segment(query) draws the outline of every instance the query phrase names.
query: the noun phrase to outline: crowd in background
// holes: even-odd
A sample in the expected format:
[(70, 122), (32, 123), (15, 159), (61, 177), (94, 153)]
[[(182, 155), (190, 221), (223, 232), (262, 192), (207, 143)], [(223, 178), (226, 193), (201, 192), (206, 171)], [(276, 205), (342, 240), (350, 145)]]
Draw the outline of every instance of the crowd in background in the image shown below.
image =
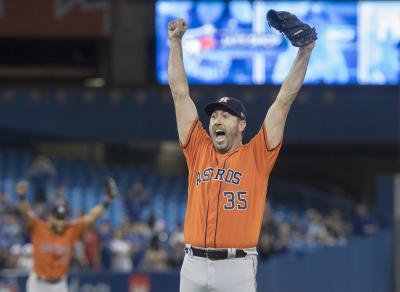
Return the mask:
[[(128, 214), (121, 225), (113, 228), (110, 222), (100, 220), (98, 224), (87, 229), (75, 246), (72, 268), (80, 268), (111, 269), (117, 271), (128, 272), (134, 269), (154, 270), (161, 271), (180, 267), (184, 256), (184, 246), (183, 225), (179, 223), (171, 228), (162, 220), (156, 220), (154, 216), (150, 216), (146, 221), (139, 220), (140, 208), (145, 206), (151, 198), (151, 194), (146, 194), (143, 186), (135, 184), (132, 189), (132, 193), (126, 197), (125, 202)], [(261, 260), (267, 260), (278, 255), (287, 254), (305, 253), (321, 246), (345, 246), (349, 235), (353, 234), (364, 235), (374, 233), (377, 227), (374, 217), (370, 215), (366, 206), (361, 204), (356, 207), (354, 218), (352, 222), (344, 222), (340, 210), (333, 210), (328, 214), (321, 214), (318, 210), (308, 209), (302, 214), (279, 211), (275, 211), (267, 204), (265, 208), (258, 249)], [(29, 241), (29, 237), (23, 221), (16, 208), (16, 203), (11, 201), (8, 193), (2, 192), (0, 196), (0, 268), (16, 268), (29, 270), (32, 265), (32, 247)], [(33, 206), (36, 213), (45, 219), (46, 213), (40, 203)]]
[[(142, 212), (151, 202), (151, 196), (142, 184), (136, 182), (125, 195), (121, 193), (126, 215), (122, 223), (118, 226), (112, 226), (111, 222), (104, 220), (99, 220), (96, 225), (87, 228), (80, 240), (76, 244), (71, 268), (111, 269), (116, 271), (127, 272), (137, 269), (163, 271), (180, 267), (184, 257), (184, 239), (182, 222), (177, 222), (175, 226), (167, 226), (165, 221), (158, 219), (153, 215), (143, 218)], [(366, 235), (373, 233), (377, 230), (376, 219), (370, 213), (365, 204), (356, 205), (353, 218), (349, 220), (343, 220), (341, 210), (335, 209), (326, 214), (322, 214), (319, 210), (311, 209), (300, 211), (294, 211), (277, 207), (273, 208), (267, 203), (265, 208), (259, 241), (258, 250), (260, 259), (265, 261), (284, 254), (291, 255), (310, 252), (318, 247), (345, 246), (348, 238), (351, 234)], [(11, 268), (30, 270), (33, 264), (32, 255), (32, 248), (26, 226), (16, 207), (18, 203), (11, 200), (11, 195), (0, 189), (0, 269)], [(45, 189), (46, 181), (55, 174), (55, 170), (47, 159), (39, 156), (34, 162), (29, 172), (30, 179), (35, 181), (35, 202), (32, 206), (35, 214), (46, 220)], [(55, 197), (63, 197), (63, 187), (58, 187), (56, 191)]]
[(333, 209), (327, 214), (323, 214), (315, 209), (308, 209), (302, 214), (294, 213), (284, 214), (280, 211), (274, 212), (267, 203), (265, 208), (258, 249), (259, 255), (261, 260), (266, 260), (275, 255), (291, 253), (291, 254), (306, 253), (317, 247), (345, 246), (350, 235), (367, 235), (376, 232), (377, 228), (377, 223), (375, 218), (369, 212), (365, 204), (359, 204), (355, 207), (353, 220), (349, 221), (345, 221), (342, 217), (341, 211), (337, 209)]

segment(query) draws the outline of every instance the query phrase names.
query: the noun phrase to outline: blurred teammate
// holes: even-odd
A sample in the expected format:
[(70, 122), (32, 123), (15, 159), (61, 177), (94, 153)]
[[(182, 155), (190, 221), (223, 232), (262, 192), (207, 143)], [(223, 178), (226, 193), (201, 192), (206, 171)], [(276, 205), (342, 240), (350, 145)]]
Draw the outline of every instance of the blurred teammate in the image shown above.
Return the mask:
[(280, 150), (287, 114), (303, 82), (311, 53), (314, 47), (314, 42), (300, 49), (275, 101), (268, 111), (265, 120), (258, 133), (248, 144), (242, 145), (242, 138), (246, 125), (247, 112), (240, 100), (230, 97), (222, 97), (215, 102), (207, 105), (205, 111), (210, 116), (209, 136), (199, 120), (196, 107), (189, 95), (189, 89), (182, 57), (182, 39), (188, 24), (181, 18), (168, 23), (168, 34), (170, 42), (168, 77), (175, 107), (179, 140), (188, 164), (189, 174), (188, 200), (184, 231), (186, 257), (182, 266), (180, 288), (180, 292), (220, 291), (233, 292), (256, 291), (257, 246), (265, 203), (268, 178)]
[(105, 181), (106, 191), (105, 199), (103, 204), (96, 206), (87, 214), (74, 221), (68, 221), (68, 207), (66, 203), (61, 201), (55, 203), (47, 222), (41, 220), (35, 215), (25, 197), (29, 184), (25, 181), (19, 182), (16, 187), (16, 191), (19, 197), (19, 201), (18, 208), (24, 217), (28, 226), (33, 246), (33, 255), (34, 265), (27, 282), (27, 292), (68, 292), (66, 275), (67, 275), (75, 241), (81, 236), (85, 228), (95, 222), (103, 213), (107, 208), (111, 202), (118, 194), (117, 186), (112, 178), (108, 177)]

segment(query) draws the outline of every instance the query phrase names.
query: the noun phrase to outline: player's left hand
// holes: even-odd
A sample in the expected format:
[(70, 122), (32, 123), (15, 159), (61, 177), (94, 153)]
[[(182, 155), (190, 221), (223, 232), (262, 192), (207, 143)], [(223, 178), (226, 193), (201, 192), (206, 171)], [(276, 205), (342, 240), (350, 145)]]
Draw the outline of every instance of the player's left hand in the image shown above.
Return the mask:
[(118, 188), (114, 179), (110, 176), (106, 176), (105, 178), (104, 176), (104, 183), (106, 194), (106, 199), (110, 201), (119, 196), (118, 189)]
[(298, 19), (295, 15), (286, 11), (276, 11), (271, 9), (267, 13), (267, 18), (268, 24), (282, 33), (289, 39), (293, 46), (298, 47), (304, 47), (316, 41), (317, 39), (317, 33), (315, 27), (311, 28), (308, 24), (304, 23)]

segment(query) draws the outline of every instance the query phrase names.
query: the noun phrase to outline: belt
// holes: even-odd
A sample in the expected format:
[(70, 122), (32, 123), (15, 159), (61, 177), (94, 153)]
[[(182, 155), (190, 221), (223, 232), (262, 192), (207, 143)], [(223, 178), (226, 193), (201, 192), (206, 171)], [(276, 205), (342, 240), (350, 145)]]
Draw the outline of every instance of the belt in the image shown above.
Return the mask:
[[(227, 259), (228, 257), (228, 251), (227, 249), (213, 250), (207, 249), (203, 249), (192, 247), (191, 248), (185, 247), (185, 251), (187, 254), (191, 250), (193, 255), (199, 257), (207, 258), (211, 260), (220, 260)], [(246, 252), (245, 251), (240, 249), (236, 249), (236, 254), (232, 257), (237, 258), (242, 258), (246, 256)]]
[(60, 282), (61, 280), (62, 282), (62, 278), (56, 278), (52, 279), (44, 278), (37, 276), (37, 279), (40, 281), (45, 282), (49, 284), (56, 284)]

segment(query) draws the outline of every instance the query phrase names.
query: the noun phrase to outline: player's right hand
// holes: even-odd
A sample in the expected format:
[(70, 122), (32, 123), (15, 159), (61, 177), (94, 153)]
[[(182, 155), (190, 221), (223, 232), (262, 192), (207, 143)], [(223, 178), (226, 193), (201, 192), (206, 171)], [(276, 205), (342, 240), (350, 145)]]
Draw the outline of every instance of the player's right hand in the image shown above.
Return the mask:
[(168, 23), (168, 36), (170, 40), (174, 39), (181, 40), (186, 30), (188, 25), (184, 19), (177, 19)]
[(28, 181), (19, 181), (21, 182), (17, 183), (16, 188), (16, 193), (20, 196), (24, 195), (28, 190), (29, 186), (29, 185)]

